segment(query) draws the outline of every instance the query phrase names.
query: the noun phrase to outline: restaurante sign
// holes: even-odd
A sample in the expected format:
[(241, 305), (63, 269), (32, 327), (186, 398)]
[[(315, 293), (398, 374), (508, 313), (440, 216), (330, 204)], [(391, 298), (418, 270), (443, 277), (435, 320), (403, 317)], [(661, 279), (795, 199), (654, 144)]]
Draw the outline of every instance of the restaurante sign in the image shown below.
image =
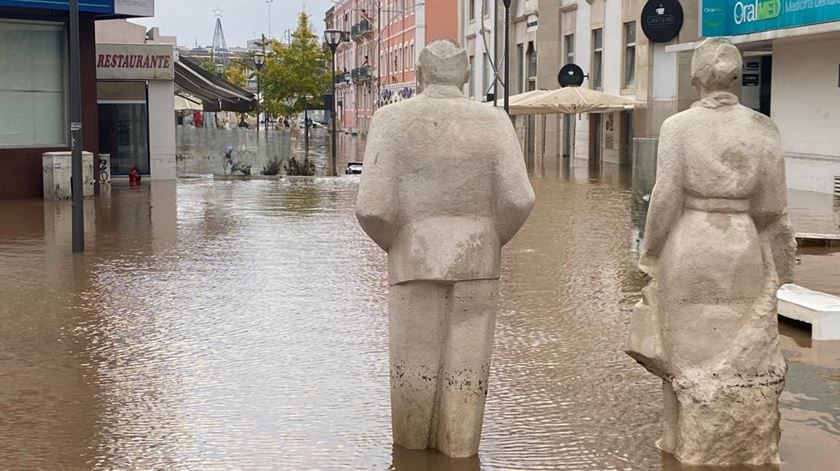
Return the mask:
[(111, 79), (128, 80), (132, 79), (145, 80), (174, 80), (173, 48), (169, 45), (151, 44), (97, 44), (96, 51), (97, 75), (97, 79)]

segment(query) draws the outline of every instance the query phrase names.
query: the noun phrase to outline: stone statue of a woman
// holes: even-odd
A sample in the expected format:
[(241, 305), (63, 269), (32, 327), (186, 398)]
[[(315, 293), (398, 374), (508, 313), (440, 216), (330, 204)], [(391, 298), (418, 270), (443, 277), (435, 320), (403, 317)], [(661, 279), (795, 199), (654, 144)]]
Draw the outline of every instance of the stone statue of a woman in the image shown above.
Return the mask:
[(657, 161), (657, 176), (649, 210), (640, 268), (651, 277), (631, 322), (627, 353), (664, 381), (664, 435), (657, 445), (686, 464), (722, 465), (778, 463), (779, 417), (778, 398), (783, 388), (786, 365), (779, 349), (775, 292), (781, 283), (790, 281), (795, 248), (792, 229), (786, 213), (787, 200), (782, 147), (777, 128), (769, 118), (739, 104), (736, 96), (728, 91), (740, 78), (742, 63), (739, 51), (726, 39), (716, 38), (703, 41), (693, 54), (691, 81), (702, 97), (691, 108), (666, 120), (661, 129)]

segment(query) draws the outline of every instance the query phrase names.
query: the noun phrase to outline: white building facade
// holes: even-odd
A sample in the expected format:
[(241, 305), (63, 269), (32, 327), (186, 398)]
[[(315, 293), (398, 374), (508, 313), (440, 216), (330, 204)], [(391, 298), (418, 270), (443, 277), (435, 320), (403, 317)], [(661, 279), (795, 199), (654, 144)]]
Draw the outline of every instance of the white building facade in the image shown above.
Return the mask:
[(121, 20), (99, 22), (96, 29), (97, 83), (97, 105), (99, 117), (99, 154), (109, 155), (109, 167), (107, 171), (111, 177), (126, 177), (135, 167), (141, 174), (156, 180), (171, 180), (176, 178), (176, 152), (174, 102), (174, 78), (175, 72), (174, 37), (161, 37), (156, 27), (147, 33), (146, 27)]

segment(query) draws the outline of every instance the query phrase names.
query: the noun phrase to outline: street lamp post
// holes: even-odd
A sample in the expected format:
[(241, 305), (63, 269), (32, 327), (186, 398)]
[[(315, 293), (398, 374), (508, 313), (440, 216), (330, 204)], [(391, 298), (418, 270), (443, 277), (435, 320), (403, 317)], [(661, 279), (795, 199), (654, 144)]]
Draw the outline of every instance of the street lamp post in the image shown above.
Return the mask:
[(330, 170), (330, 176), (337, 176), (337, 156), (336, 158), (337, 150), (336, 109), (336, 90), (335, 81), (336, 59), (336, 50), (341, 40), (341, 31), (336, 29), (327, 29), (324, 33), (325, 40), (331, 51), (332, 55), (332, 61), (331, 65), (333, 72), (331, 75), (332, 93), (331, 114), (331, 128), (332, 140)]
[[(257, 124), (256, 126), (257, 138), (259, 141), (259, 120), (261, 109), (261, 75), (260, 73), (264, 65), (265, 61), (265, 54), (261, 51), (257, 51), (254, 55), (254, 61), (257, 72)], [(266, 139), (268, 138), (268, 134), (266, 130)]]
[(84, 252), (85, 247), (84, 236), (83, 190), (82, 182), (83, 178), (82, 147), (81, 93), (80, 60), (79, 19), (79, 9), (78, 0), (70, 0), (69, 7), (70, 47), (69, 46), (70, 64), (69, 91), (70, 101), (71, 175), (72, 213), (72, 252), (77, 253)]
[(268, 32), (269, 38), (272, 38), (271, 21), (271, 8), (274, 1), (275, 0), (266, 0), (266, 4), (268, 5)]
[(505, 8), (504, 31), (504, 107), (505, 111), (509, 116), (509, 32), (510, 14), (509, 10), (511, 4), (511, 0), (503, 0)]

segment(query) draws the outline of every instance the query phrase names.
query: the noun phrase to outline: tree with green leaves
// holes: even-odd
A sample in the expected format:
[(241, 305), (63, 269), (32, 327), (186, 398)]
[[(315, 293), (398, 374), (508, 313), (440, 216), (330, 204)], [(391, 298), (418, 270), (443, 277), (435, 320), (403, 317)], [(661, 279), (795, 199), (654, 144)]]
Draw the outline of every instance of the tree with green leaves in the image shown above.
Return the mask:
[(242, 60), (237, 59), (230, 60), (223, 73), (225, 79), (232, 84), (242, 88), (246, 88), (248, 77), (248, 68)]
[(263, 109), (274, 115), (291, 114), (303, 111), (307, 104), (314, 105), (322, 104), (322, 96), (329, 90), (334, 74), (329, 71), (326, 66), (329, 61), (328, 55), (322, 47), (310, 24), (310, 16), (304, 11), (300, 11), (297, 30), (292, 34), (292, 39), (288, 47), (276, 42), (272, 44), (272, 50), (261, 73), (264, 95)]

